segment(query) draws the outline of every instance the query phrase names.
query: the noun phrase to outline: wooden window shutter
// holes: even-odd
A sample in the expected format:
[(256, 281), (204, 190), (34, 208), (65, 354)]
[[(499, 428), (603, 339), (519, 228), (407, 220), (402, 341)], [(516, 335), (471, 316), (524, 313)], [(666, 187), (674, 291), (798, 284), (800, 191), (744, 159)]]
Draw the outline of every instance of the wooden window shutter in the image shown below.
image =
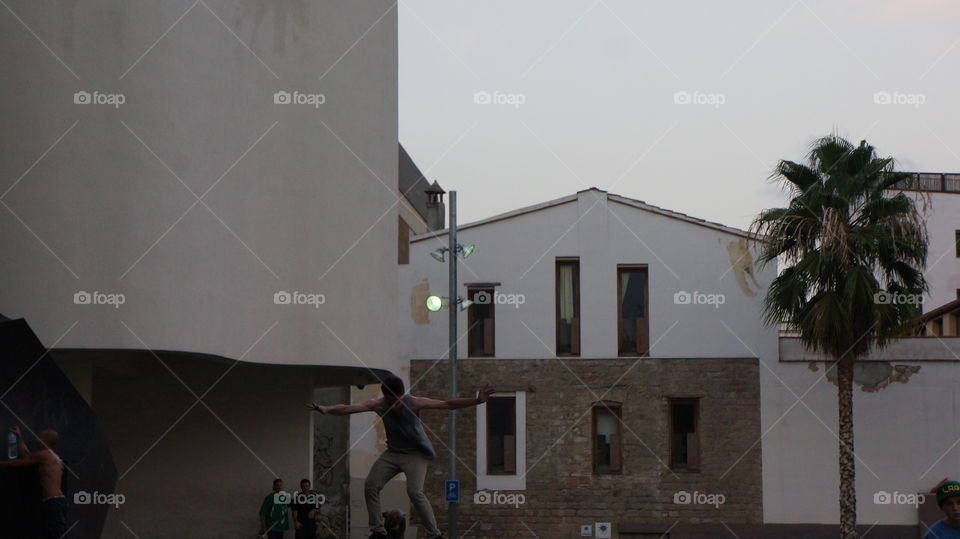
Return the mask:
[(596, 435), (591, 436), (592, 444), (592, 467), (593, 473), (598, 473), (600, 466), (600, 458), (601, 446), (600, 437)]
[(571, 354), (580, 354), (580, 325), (578, 316), (571, 319)]
[(697, 432), (687, 432), (687, 468), (691, 470), (699, 470), (700, 466), (700, 456), (699, 437)]
[(621, 453), (621, 435), (619, 433), (611, 435), (610, 450), (610, 471), (620, 471), (622, 458)]
[(511, 473), (516, 473), (516, 450), (515, 435), (505, 435), (503, 438), (504, 472)]
[(644, 355), (644, 347), (645, 337), (643, 334), (645, 327), (645, 319), (641, 318), (635, 318), (635, 341), (636, 353), (639, 355)]
[(494, 353), (494, 321), (492, 317), (483, 319), (483, 354), (492, 356)]

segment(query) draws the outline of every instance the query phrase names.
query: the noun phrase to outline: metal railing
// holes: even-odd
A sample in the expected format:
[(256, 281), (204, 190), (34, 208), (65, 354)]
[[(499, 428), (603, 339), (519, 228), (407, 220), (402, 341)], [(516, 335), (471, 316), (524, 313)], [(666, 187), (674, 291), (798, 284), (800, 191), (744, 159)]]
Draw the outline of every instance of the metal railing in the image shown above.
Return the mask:
[(960, 193), (960, 173), (934, 173), (906, 172), (910, 177), (895, 184), (894, 189), (903, 190), (935, 192), (952, 193)]

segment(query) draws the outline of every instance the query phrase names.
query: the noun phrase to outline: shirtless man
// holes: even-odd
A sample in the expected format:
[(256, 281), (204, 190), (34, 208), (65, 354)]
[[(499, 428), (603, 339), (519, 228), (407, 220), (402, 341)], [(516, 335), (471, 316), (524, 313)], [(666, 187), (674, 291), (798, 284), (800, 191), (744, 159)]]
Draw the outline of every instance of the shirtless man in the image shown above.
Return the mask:
[(39, 447), (36, 451), (30, 452), (25, 443), (19, 427), (14, 426), (9, 429), (17, 438), (19, 458), (12, 460), (0, 460), (0, 468), (19, 467), (37, 465), (43, 500), (41, 505), (44, 531), (44, 539), (61, 539), (67, 531), (67, 502), (61, 490), (61, 486), (63, 471), (63, 462), (53, 450), (59, 439), (59, 435), (55, 430), (47, 429), (40, 432), (38, 437)]

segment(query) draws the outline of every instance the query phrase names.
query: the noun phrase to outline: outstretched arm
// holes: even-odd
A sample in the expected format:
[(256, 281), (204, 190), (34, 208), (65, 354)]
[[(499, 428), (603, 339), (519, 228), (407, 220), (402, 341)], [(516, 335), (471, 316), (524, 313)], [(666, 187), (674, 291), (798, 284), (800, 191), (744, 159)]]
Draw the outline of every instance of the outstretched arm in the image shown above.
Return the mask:
[(314, 402), (307, 404), (307, 407), (322, 414), (339, 415), (347, 415), (364, 412), (374, 411), (379, 399), (370, 399), (362, 403), (345, 405), (345, 404), (327, 406), (319, 405)]
[(487, 382), (478, 392), (476, 397), (470, 398), (460, 398), (444, 400), (440, 400), (422, 397), (414, 397), (413, 404), (416, 411), (427, 409), (439, 409), (451, 410), (465, 408), (485, 403), (496, 390)]
[(0, 460), (0, 468), (8, 468), (28, 466), (32, 465), (39, 464), (41, 460), (37, 454), (29, 454), (27, 456), (12, 460)]

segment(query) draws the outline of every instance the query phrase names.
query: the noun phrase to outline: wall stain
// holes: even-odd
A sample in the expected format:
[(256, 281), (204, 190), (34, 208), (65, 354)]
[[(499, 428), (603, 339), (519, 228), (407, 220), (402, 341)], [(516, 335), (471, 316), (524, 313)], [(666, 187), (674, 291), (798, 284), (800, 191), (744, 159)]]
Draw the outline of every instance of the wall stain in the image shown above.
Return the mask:
[(429, 295), (429, 284), (427, 279), (423, 278), (420, 283), (411, 288), (410, 301), (410, 313), (412, 321), (418, 325), (429, 325), (429, 312), (426, 308), (426, 300)]
[[(854, 363), (854, 382), (859, 385), (862, 391), (870, 393), (878, 391), (887, 387), (893, 383), (908, 383), (909, 379), (920, 370), (922, 366), (900, 365), (894, 365), (889, 362), (877, 361), (863, 361)], [(837, 381), (835, 366), (824, 364), (827, 369), (826, 379), (835, 385)], [(811, 362), (808, 367), (815, 372), (819, 370), (816, 362)]]
[[(307, 0), (245, 0), (239, 19), (236, 24), (238, 30), (241, 22), (252, 17), (254, 24), (251, 34), (250, 47), (254, 48), (260, 27), (271, 10), (273, 19), (273, 52), (281, 55), (285, 53), (288, 41), (295, 42), (298, 38), (300, 33), (308, 29)], [(297, 26), (291, 31), (288, 25), (291, 19)]]
[(751, 287), (747, 280), (748, 276), (754, 287), (758, 290), (762, 288), (755, 276), (753, 258), (748, 247), (746, 239), (733, 240), (727, 244), (727, 250), (731, 266), (732, 272), (740, 289), (749, 297), (755, 297), (758, 292)]
[(345, 514), (340, 512), (322, 512), (317, 515), (317, 537), (323, 539), (338, 539), (347, 537), (346, 522)]

